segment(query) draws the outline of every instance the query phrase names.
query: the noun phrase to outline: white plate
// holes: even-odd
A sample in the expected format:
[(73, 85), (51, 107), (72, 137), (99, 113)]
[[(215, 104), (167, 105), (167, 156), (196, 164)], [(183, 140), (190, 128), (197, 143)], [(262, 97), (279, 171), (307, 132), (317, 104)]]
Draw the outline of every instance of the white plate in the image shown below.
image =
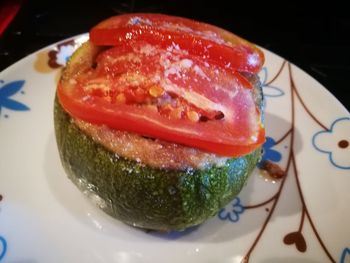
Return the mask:
[(130, 227), (106, 215), (86, 199), (67, 178), (60, 163), (54, 137), (52, 112), (56, 81), (61, 67), (76, 46), (86, 39), (85, 34), (71, 40), (50, 46), (27, 57), (0, 73), (0, 195), (0, 262), (209, 262), (241, 262), (244, 257), (252, 262), (350, 262), (350, 212), (349, 208), (350, 194), (350, 116), (343, 106), (317, 82), (299, 69), (266, 50), (266, 65), (261, 74), (267, 103), (266, 112), (267, 141), (264, 158), (271, 159), (287, 170), (287, 176), (280, 180), (270, 181), (255, 172), (241, 194), (216, 216), (199, 227), (180, 233), (161, 234), (147, 233)]

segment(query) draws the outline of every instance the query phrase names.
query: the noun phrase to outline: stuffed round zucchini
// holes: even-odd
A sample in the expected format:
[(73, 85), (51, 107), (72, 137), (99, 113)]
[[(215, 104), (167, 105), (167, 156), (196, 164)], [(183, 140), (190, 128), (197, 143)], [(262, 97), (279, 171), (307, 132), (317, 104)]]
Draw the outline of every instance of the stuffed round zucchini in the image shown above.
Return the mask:
[(220, 28), (188, 19), (157, 14), (129, 14), (109, 18), (90, 30), (90, 40), (83, 44), (71, 57), (58, 84), (54, 108), (55, 134), (62, 163), (69, 177), (81, 191), (94, 199), (103, 210), (112, 216), (132, 226), (163, 231), (180, 230), (199, 224), (214, 215), (240, 192), (259, 159), (264, 138), (264, 128), (262, 122), (262, 95), (257, 74), (264, 63), (263, 53), (252, 44)]

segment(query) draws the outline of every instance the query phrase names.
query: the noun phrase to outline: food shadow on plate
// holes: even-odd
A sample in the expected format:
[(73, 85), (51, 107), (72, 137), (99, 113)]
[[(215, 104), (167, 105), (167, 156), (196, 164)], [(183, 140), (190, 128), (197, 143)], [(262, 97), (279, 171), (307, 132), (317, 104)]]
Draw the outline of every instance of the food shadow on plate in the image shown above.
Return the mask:
[[(147, 237), (155, 241), (160, 240), (192, 241), (201, 240), (201, 242), (223, 242), (240, 238), (248, 233), (253, 232), (261, 228), (262, 220), (255, 220), (258, 215), (262, 219), (266, 216), (266, 212), (252, 211), (247, 211), (241, 218), (239, 222), (233, 223), (226, 220), (220, 220), (217, 215), (210, 219), (206, 222), (198, 226), (191, 227), (183, 231), (174, 231), (166, 233), (142, 230), (128, 226), (106, 214), (87, 199), (81, 193), (67, 177), (60, 162), (54, 134), (52, 131), (48, 139), (46, 151), (46, 158), (44, 167), (49, 187), (55, 197), (68, 213), (73, 215), (76, 219), (88, 226), (103, 234), (117, 237), (122, 235), (124, 240)], [(300, 205), (296, 205), (298, 198), (296, 189), (287, 187), (293, 183), (286, 183), (285, 189), (283, 195), (288, 194), (288, 199), (283, 201), (288, 204), (281, 206), (275, 212), (271, 220), (300, 212)], [(255, 202), (257, 194), (261, 185), (269, 185), (258, 176), (256, 171), (250, 178), (247, 184), (239, 196), (241, 200), (247, 203)], [(268, 128), (282, 131), (287, 130), (290, 125), (287, 121), (275, 115), (269, 114), (265, 114), (266, 123), (270, 123), (272, 127)], [(294, 151), (296, 154), (302, 149), (302, 142), (300, 134), (295, 128), (295, 136)], [(270, 187), (269, 192), (273, 193), (275, 187)], [(278, 186), (279, 182), (273, 185)]]

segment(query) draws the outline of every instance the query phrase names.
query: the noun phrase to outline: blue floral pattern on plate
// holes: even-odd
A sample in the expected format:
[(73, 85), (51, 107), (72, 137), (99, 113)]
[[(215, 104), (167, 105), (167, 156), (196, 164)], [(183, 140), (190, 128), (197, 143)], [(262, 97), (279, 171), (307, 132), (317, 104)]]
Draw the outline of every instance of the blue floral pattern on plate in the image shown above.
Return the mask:
[[(7, 243), (4, 237), (0, 235), (0, 261), (2, 261), (2, 260), (5, 256), (7, 249)], [(3, 199), (3, 197), (0, 193), (0, 203)], [(0, 208), (1, 210), (1, 206)]]
[(241, 215), (244, 211), (245, 210), (241, 202), (239, 197), (236, 197), (233, 201), (231, 205), (232, 206), (232, 210), (227, 211), (226, 208), (221, 209), (218, 214), (218, 217), (222, 220), (228, 220), (234, 223), (238, 222), (240, 218), (240, 213)]
[(270, 82), (268, 82), (268, 69), (265, 67), (263, 67), (259, 75), (262, 84), (261, 85), (263, 89), (264, 96), (269, 97), (279, 97), (284, 95), (285, 93), (283, 90), (277, 87), (270, 84)]
[[(26, 111), (30, 110), (30, 108), (24, 104), (11, 98), (12, 96), (21, 91), (25, 82), (24, 80), (20, 80), (14, 81), (4, 84), (4, 81), (0, 80), (0, 116), (1, 118), (2, 109), (4, 108), (15, 111)], [(7, 117), (9, 116), (5, 115), (3, 116)]]
[(350, 248), (346, 247), (342, 252), (340, 259), (340, 263), (343, 263), (350, 262)]
[(0, 237), (0, 261), (2, 261), (2, 260), (5, 256), (7, 249), (7, 244), (5, 239), (1, 236)]
[(272, 148), (275, 146), (276, 142), (272, 137), (268, 137), (267, 135), (266, 140), (263, 146), (263, 150), (262, 159), (260, 163), (260, 164), (267, 160), (269, 160), (273, 162), (279, 162), (282, 158), (282, 154), (278, 151)]
[(313, 145), (317, 151), (327, 154), (332, 165), (338, 168), (343, 169), (350, 169), (350, 117), (344, 117), (335, 120), (332, 124), (330, 129), (325, 131), (320, 131), (315, 134), (312, 139)]

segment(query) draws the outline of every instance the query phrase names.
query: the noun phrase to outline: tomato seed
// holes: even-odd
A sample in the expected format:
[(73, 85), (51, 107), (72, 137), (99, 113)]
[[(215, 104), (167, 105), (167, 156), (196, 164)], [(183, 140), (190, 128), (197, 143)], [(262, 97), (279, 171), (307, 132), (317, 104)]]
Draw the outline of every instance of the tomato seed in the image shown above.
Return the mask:
[(119, 93), (121, 94), (117, 95), (116, 100), (116, 102), (121, 103), (125, 103), (126, 102), (126, 98), (124, 94), (123, 93)]
[(192, 122), (197, 122), (199, 119), (199, 114), (197, 112), (193, 111), (188, 111), (186, 114), (189, 120), (194, 121)]
[(182, 108), (177, 108), (173, 110), (170, 112), (170, 117), (174, 119), (181, 119), (183, 115), (183, 111)]
[(149, 90), (149, 94), (153, 97), (158, 97), (164, 94), (164, 89), (160, 86), (154, 85), (156, 86), (152, 86)]

